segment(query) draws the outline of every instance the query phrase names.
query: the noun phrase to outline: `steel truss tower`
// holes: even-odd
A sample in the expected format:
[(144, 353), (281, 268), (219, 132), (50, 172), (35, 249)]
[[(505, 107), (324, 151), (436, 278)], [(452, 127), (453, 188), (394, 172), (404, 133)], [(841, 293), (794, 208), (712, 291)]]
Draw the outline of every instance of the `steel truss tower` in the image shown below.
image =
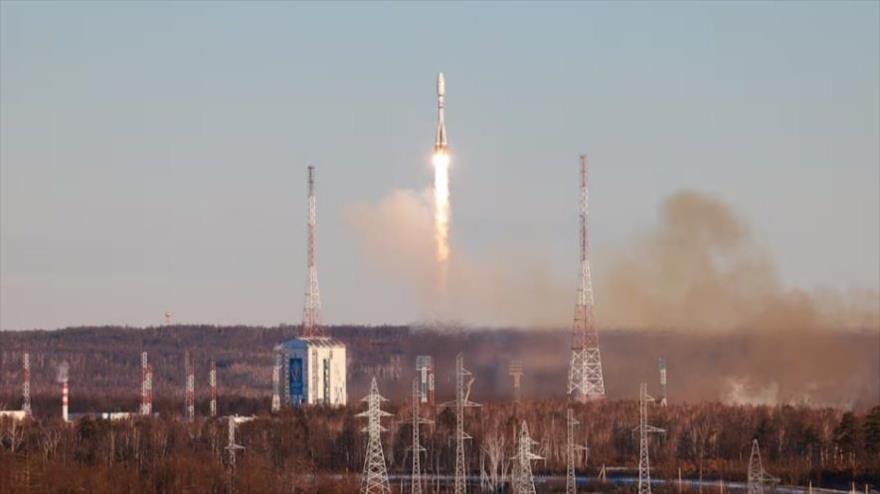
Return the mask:
[(456, 454), (454, 484), (454, 494), (465, 494), (467, 490), (467, 483), (466, 479), (468, 471), (465, 459), (465, 441), (472, 438), (464, 430), (464, 413), (466, 408), (479, 407), (479, 404), (468, 400), (474, 379), (472, 373), (464, 367), (463, 353), (459, 353), (456, 358), (456, 401), (445, 403), (441, 406), (447, 407), (454, 406), (456, 411)]
[(210, 400), (210, 417), (214, 418), (217, 414), (217, 383), (216, 366), (216, 362), (212, 359), (210, 362), (209, 381), (211, 397)]
[(141, 355), (142, 381), (141, 396), (142, 394), (141, 413), (143, 415), (148, 416), (152, 414), (152, 368), (148, 361), (148, 353), (144, 350)]
[(31, 403), (31, 376), (30, 355), (28, 351), (23, 354), (23, 386), (22, 390), (23, 396), (22, 410), (29, 416), (32, 414)]
[(375, 377), (372, 380), (369, 395), (361, 400), (368, 403), (367, 411), (359, 413), (356, 417), (367, 417), (368, 425), (363, 429), (368, 435), (368, 442), (365, 454), (365, 460), (360, 494), (390, 494), (391, 492), (381, 440), (381, 432), (386, 430), (381, 424), (381, 418), (392, 415), (380, 409), (381, 403), (387, 400), (379, 394), (377, 383)]
[(307, 276), (305, 296), (305, 302), (303, 310), (303, 337), (314, 337), (323, 336), (323, 329), (321, 323), (321, 303), (316, 264), (316, 208), (314, 166), (309, 165), (308, 170), (308, 188), (307, 257)]
[(587, 161), (585, 155), (580, 155), (580, 248), (579, 281), (572, 333), (572, 351), (569, 370), (568, 393), (575, 399), (582, 402), (605, 398), (605, 387), (597, 331), (594, 324), (593, 311), (594, 303), (590, 269), (589, 252), (588, 218), (589, 214), (588, 201)]
[(279, 349), (276, 347), (275, 356), (275, 360), (272, 373), (273, 387), (273, 391), (271, 408), (272, 412), (277, 412), (281, 410), (280, 387), (280, 379), (282, 363), (282, 355)]
[(186, 418), (188, 422), (193, 422), (195, 417), (195, 400), (194, 377), (194, 365), (192, 353), (187, 350), (184, 357), (185, 361), (185, 394)]
[(531, 465), (531, 461), (543, 458), (531, 452), (531, 446), (539, 444), (529, 436), (527, 424), (524, 420), (522, 423), (516, 454), (512, 459), (514, 460), (514, 470), (512, 480), (512, 489), (515, 494), (535, 494), (536, 492)]
[(574, 410), (568, 407), (567, 412), (567, 443), (566, 441), (567, 461), (566, 490), (566, 494), (575, 494), (577, 491), (576, 482), (575, 461), (579, 451), (585, 451), (586, 447), (576, 444), (574, 440), (574, 428), (581, 423), (574, 418)]
[(665, 434), (665, 430), (648, 424), (647, 410), (649, 401), (653, 402), (655, 399), (647, 394), (647, 383), (640, 383), (640, 390), (639, 406), (640, 416), (640, 421), (639, 426), (633, 429), (633, 432), (638, 432), (640, 440), (639, 467), (638, 494), (650, 494), (651, 490), (648, 435), (651, 433), (658, 433)]
[(748, 494), (764, 494), (764, 483), (769, 482), (774, 483), (779, 481), (779, 479), (770, 475), (763, 469), (758, 440), (753, 438), (751, 453), (749, 461), (748, 474)]
[(412, 409), (411, 413), (412, 441), (411, 449), (412, 457), (411, 490), (411, 494), (422, 494), (422, 480), (420, 464), (420, 454), (427, 451), (420, 443), (420, 425), (433, 423), (431, 420), (421, 417), (420, 410), (420, 404), (422, 396), (419, 379), (414, 378), (412, 388)]

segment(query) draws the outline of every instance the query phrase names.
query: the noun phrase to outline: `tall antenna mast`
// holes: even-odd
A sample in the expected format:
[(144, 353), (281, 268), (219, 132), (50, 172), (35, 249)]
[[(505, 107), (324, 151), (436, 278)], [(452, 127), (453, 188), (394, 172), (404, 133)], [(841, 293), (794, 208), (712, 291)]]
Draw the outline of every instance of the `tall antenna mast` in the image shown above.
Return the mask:
[(31, 404), (31, 384), (30, 382), (31, 378), (30, 355), (28, 351), (23, 354), (23, 386), (22, 390), (23, 394), (23, 400), (22, 409), (29, 417), (32, 413)]
[(583, 402), (605, 398), (605, 387), (597, 331), (594, 324), (593, 311), (594, 303), (590, 269), (589, 250), (588, 218), (589, 214), (587, 160), (585, 155), (580, 155), (580, 248), (579, 281), (572, 333), (572, 348), (568, 384), (568, 392), (574, 399)]
[(480, 405), (469, 400), (470, 391), (474, 380), (472, 373), (464, 367), (463, 353), (458, 353), (456, 360), (456, 401), (443, 404), (443, 406), (455, 406), (456, 412), (456, 455), (454, 485), (454, 494), (465, 494), (467, 490), (467, 465), (465, 459), (465, 441), (472, 438), (464, 430), (464, 414), (465, 408), (474, 407), (479, 407)]
[(377, 383), (373, 376), (369, 395), (361, 400), (368, 403), (368, 410), (357, 414), (358, 417), (367, 417), (368, 425), (364, 429), (368, 434), (368, 444), (366, 450), (366, 454), (360, 494), (391, 494), (391, 492), (381, 440), (381, 432), (385, 430), (381, 423), (381, 418), (391, 415), (381, 409), (381, 403), (387, 400), (379, 394)]
[(639, 432), (640, 442), (639, 471), (638, 488), (638, 494), (651, 494), (650, 470), (648, 445), (648, 433), (660, 433), (665, 434), (665, 430), (648, 424), (647, 413), (648, 401), (654, 402), (654, 398), (650, 397), (647, 392), (647, 383), (641, 383), (639, 404), (640, 414), (640, 424), (632, 432)]
[(323, 329), (321, 325), (321, 305), (316, 263), (316, 206), (314, 172), (314, 166), (310, 165), (308, 169), (308, 216), (307, 231), (308, 235), (307, 258), (307, 268), (308, 272), (306, 285), (305, 302), (303, 312), (303, 338), (323, 336)]
[(210, 401), (210, 417), (214, 418), (217, 414), (217, 385), (216, 362), (212, 358), (210, 362), (209, 380), (210, 392), (211, 396)]

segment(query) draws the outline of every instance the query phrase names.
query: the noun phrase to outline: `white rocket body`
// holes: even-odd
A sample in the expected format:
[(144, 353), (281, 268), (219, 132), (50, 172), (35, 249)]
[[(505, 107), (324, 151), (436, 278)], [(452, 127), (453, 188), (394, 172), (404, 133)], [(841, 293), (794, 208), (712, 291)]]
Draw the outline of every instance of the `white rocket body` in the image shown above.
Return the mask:
[(435, 141), (435, 153), (441, 152), (445, 152), (447, 148), (447, 140), (445, 124), (444, 106), (445, 88), (445, 82), (443, 74), (439, 73), (437, 77), (437, 95), (438, 117)]

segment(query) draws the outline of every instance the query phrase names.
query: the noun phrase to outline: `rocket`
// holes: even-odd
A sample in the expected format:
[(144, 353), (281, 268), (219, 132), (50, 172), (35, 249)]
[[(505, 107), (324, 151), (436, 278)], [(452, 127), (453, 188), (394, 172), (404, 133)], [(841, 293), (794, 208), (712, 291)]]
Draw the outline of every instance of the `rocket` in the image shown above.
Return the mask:
[(447, 150), (447, 140), (444, 116), (445, 80), (442, 72), (437, 75), (437, 99), (438, 117), (434, 150), (435, 153), (444, 152)]

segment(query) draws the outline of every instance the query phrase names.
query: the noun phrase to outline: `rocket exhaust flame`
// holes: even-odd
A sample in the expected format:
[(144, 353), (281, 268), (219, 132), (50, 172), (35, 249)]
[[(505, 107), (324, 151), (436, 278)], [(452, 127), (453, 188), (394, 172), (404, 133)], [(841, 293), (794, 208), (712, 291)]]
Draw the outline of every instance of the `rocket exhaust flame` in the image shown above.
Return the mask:
[(436, 249), (436, 259), (439, 265), (439, 283), (442, 289), (445, 284), (446, 274), (450, 252), (449, 241), (450, 208), (449, 193), (449, 179), (448, 172), (450, 161), (447, 144), (444, 113), (445, 81), (442, 72), (437, 76), (437, 92), (438, 118), (434, 150), (432, 161), (434, 169), (434, 225)]

